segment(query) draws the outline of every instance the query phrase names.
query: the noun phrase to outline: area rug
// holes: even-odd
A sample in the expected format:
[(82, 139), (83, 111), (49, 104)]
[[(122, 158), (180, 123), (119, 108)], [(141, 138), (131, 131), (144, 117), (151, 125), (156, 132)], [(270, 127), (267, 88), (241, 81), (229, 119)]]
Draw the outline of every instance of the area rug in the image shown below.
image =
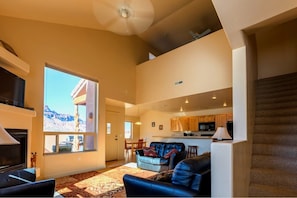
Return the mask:
[(109, 168), (102, 170), (94, 171), (58, 178), (56, 180), (56, 190), (61, 196), (66, 197), (126, 197), (123, 181), (122, 179), (125, 174), (130, 174), (145, 178), (149, 178), (154, 176), (158, 173), (154, 172), (140, 169), (136, 167), (136, 163), (130, 163), (114, 168)]

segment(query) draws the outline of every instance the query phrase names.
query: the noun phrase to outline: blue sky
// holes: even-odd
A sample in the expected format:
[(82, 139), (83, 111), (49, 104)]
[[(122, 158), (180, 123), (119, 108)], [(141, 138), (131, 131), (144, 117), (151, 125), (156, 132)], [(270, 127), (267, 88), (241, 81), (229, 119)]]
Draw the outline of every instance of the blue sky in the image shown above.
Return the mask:
[[(48, 105), (49, 108), (59, 113), (65, 113), (73, 115), (74, 113), (74, 106), (72, 102), (71, 92), (75, 87), (80, 80), (81, 78), (65, 73), (61, 72), (56, 72), (58, 71), (47, 67), (45, 67), (45, 84), (44, 91), (45, 89), (44, 101), (44, 105)], [(82, 116), (84, 115), (80, 115), (81, 118), (85, 119)]]

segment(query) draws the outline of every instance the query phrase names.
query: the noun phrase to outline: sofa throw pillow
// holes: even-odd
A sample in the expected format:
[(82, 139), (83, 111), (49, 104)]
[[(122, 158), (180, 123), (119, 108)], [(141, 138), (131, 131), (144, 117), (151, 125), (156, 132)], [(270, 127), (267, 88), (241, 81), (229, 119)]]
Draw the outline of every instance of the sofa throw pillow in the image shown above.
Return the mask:
[(144, 149), (143, 147), (144, 156), (155, 157), (157, 157), (158, 156), (156, 151), (155, 148), (156, 147), (145, 147)]
[(169, 157), (173, 154), (175, 154), (179, 151), (176, 149), (172, 149), (172, 150), (168, 152), (168, 153), (163, 156), (165, 159), (171, 158)]

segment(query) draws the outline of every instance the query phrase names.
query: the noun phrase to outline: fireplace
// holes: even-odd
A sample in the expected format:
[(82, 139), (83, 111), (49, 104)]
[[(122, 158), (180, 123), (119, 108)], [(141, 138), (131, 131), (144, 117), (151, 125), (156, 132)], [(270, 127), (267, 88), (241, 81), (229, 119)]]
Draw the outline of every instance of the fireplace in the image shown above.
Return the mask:
[(6, 129), (8, 128), (4, 129), (13, 137), (20, 142), (20, 144), (12, 145), (0, 145), (0, 172), (4, 172), (26, 168), (27, 168), (27, 159), (28, 139), (28, 130), (24, 129)]

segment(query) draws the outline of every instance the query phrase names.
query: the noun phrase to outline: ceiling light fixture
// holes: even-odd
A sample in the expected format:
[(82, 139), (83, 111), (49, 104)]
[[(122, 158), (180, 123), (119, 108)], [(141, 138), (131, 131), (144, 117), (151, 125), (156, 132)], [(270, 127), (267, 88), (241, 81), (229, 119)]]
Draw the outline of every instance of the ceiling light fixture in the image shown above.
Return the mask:
[(120, 8), (119, 11), (121, 17), (125, 18), (129, 18), (130, 14), (129, 10), (127, 8), (123, 7), (124, 8)]
[(216, 96), (212, 96), (212, 99), (215, 100), (216, 98)]
[(226, 101), (225, 103), (224, 101), (223, 106), (226, 107), (227, 105)]
[(152, 4), (150, 0), (128, 0), (130, 1), (122, 0), (93, 0), (93, 10), (97, 20), (106, 30), (122, 35), (133, 35), (142, 33), (150, 27), (153, 22), (154, 18), (154, 9)]
[(187, 98), (186, 97), (185, 103), (188, 104), (189, 102)]
[(183, 112), (183, 109), (181, 105), (180, 110), (180, 112)]

